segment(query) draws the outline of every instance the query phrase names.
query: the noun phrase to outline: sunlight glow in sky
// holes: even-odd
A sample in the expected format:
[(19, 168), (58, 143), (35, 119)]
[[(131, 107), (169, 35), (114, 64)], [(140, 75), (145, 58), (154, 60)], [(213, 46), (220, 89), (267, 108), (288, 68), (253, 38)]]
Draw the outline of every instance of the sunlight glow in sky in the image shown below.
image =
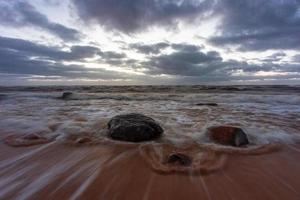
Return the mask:
[(12, 1), (0, 0), (0, 85), (78, 84), (110, 84), (117, 85), (140, 84), (275, 84), (299, 84), (300, 74), (300, 2), (296, 0), (279, 1), (275, 0), (180, 0), (87, 0), (83, 1), (79, 0), (16, 0)]

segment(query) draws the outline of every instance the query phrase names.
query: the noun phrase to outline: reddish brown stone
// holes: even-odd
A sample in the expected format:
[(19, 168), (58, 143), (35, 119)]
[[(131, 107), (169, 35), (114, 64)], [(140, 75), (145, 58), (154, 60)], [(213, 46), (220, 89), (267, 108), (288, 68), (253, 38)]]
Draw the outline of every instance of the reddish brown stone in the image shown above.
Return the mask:
[(225, 145), (237, 146), (238, 147), (246, 145), (249, 143), (246, 133), (240, 128), (236, 127), (228, 126), (218, 126), (216, 127), (210, 127), (208, 130), (208, 135), (211, 140), (217, 143)]

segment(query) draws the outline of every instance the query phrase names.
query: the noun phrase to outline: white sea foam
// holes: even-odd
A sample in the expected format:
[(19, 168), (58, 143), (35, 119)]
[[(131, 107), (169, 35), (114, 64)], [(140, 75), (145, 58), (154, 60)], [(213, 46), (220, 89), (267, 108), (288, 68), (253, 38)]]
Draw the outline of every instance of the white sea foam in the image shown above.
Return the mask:
[[(300, 95), (292, 92), (256, 92), (251, 89), (251, 94), (243, 93), (215, 92), (210, 91), (204, 92), (186, 92), (187, 88), (181, 87), (170, 89), (163, 87), (159, 89), (164, 92), (157, 92), (155, 88), (150, 89), (146, 87), (146, 92), (128, 92), (124, 91), (116, 93), (110, 92), (99, 92), (83, 91), (79, 86), (70, 100), (63, 100), (59, 98), (62, 92), (52, 91), (45, 92), (41, 91), (33, 92), (18, 91), (2, 93), (6, 99), (1, 101), (0, 114), (0, 127), (1, 133), (28, 134), (34, 133), (49, 137), (59, 136), (56, 139), (63, 139), (73, 135), (96, 134), (106, 127), (107, 121), (115, 115), (124, 113), (135, 112), (142, 113), (151, 116), (161, 124), (165, 131), (165, 139), (176, 142), (189, 138), (199, 141), (206, 141), (204, 136), (207, 127), (218, 125), (234, 125), (242, 127), (249, 135), (251, 140), (255, 143), (273, 141), (280, 141), (289, 143), (295, 140), (299, 134), (300, 110)], [(198, 103), (217, 103), (219, 106), (195, 105)], [(126, 90), (137, 91), (136, 87), (130, 87)], [(241, 88), (237, 90), (243, 90), (248, 87)], [(111, 88), (112, 92), (117, 88)], [(192, 86), (188, 89), (193, 91)], [(103, 88), (106, 91), (110, 88)]]

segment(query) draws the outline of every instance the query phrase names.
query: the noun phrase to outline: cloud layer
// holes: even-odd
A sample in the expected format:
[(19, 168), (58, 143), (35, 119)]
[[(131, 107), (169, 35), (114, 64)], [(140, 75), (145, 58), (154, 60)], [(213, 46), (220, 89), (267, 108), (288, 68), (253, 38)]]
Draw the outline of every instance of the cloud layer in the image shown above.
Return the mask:
[[(69, 24), (64, 20), (55, 22), (50, 16), (58, 14), (50, 9), (38, 7), (47, 4), (53, 8), (61, 6), (61, 1), (43, 1), (43, 4), (38, 4), (34, 1), (17, 0), (13, 1), (0, 0), (0, 77), (21, 77), (25, 80), (34, 77), (41, 80), (45, 78), (50, 80), (61, 79), (67, 80), (76, 79), (113, 81), (118, 80), (132, 80), (142, 84), (165, 83), (185, 83), (190, 84), (240, 81), (271, 80), (291, 80), (297, 83), (300, 79), (300, 0), (244, 0), (140, 0), (79, 0), (67, 1), (66, 13), (72, 13)], [(28, 28), (44, 36), (40, 38), (33, 38), (30, 34), (23, 37), (21, 29)]]
[(80, 34), (77, 30), (64, 26), (60, 24), (49, 21), (47, 17), (41, 13), (36, 10), (33, 6), (25, 1), (21, 1), (15, 0), (17, 1), (0, 1), (0, 23), (9, 26), (19, 27), (30, 26), (36, 27), (51, 33), (60, 38), (64, 40), (71, 41), (79, 40)]
[(174, 1), (168, 0), (94, 0), (74, 0), (74, 4), (79, 14), (83, 19), (88, 21), (91, 20), (96, 22), (110, 29), (116, 29), (128, 33), (145, 30), (150, 26), (154, 25), (173, 26), (181, 20), (190, 21), (202, 16), (209, 10), (214, 1), (206, 0), (199, 1), (191, 0)]
[[(0, 37), (0, 73), (15, 74), (25, 75), (54, 76), (65, 78), (86, 78), (111, 79), (125, 78), (125, 76), (120, 73), (98, 68), (87, 68), (82, 64), (64, 64), (64, 61), (77, 61), (87, 58), (91, 58), (99, 54), (105, 54), (98, 48), (90, 46), (71, 46), (69, 51), (61, 51), (59, 47), (50, 47), (19, 39)], [(104, 59), (110, 58), (109, 56)]]
[(222, 16), (222, 22), (219, 27), (220, 35), (211, 38), (211, 43), (218, 45), (239, 45), (241, 50), (246, 51), (248, 50), (253, 51), (257, 51), (269, 49), (300, 49), (300, 39), (299, 35), (300, 31), (300, 0), (287, 0), (283, 1), (273, 0), (253, 0), (249, 1), (229, 0), (221, 0), (214, 9), (217, 14)]

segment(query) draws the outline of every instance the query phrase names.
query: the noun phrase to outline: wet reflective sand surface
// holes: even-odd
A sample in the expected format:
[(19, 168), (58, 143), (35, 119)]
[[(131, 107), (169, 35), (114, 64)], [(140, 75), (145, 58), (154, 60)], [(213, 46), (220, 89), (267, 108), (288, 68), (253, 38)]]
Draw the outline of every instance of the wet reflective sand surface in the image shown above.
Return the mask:
[[(300, 180), (299, 163), (299, 145), (286, 146), (275, 152), (261, 155), (241, 155), (221, 153), (203, 152), (199, 151), (197, 161), (192, 168), (185, 169), (165, 165), (154, 156), (176, 150), (169, 146), (165, 147), (147, 144), (146, 148), (139, 145), (126, 145), (106, 144), (91, 146), (68, 146), (56, 143), (51, 143), (46, 145), (30, 147), (12, 148), (1, 144), (1, 185), (0, 194), (3, 199), (135, 199), (246, 199), (299, 199)], [(197, 154), (195, 149), (184, 149), (186, 154), (193, 156)]]
[[(72, 98), (66, 101), (58, 98), (62, 93), (56, 90), (44, 91), (26, 91), (3, 90), (0, 111), (0, 199), (300, 199), (300, 144), (299, 140), (300, 128), (300, 96), (291, 88), (285, 89), (264, 88), (265, 91), (256, 90), (228, 92), (197, 91), (193, 88), (189, 91), (181, 92), (177, 88), (161, 89), (153, 93), (153, 88), (143, 92), (135, 88), (121, 88), (125, 91), (117, 91), (113, 93), (89, 91), (77, 89)], [(115, 114), (137, 112), (153, 117), (164, 128), (164, 136), (158, 140), (140, 143), (133, 143), (113, 141), (106, 136), (107, 121)], [(205, 136), (207, 128), (216, 125), (229, 125), (241, 127), (248, 136), (250, 144), (242, 148), (238, 148), (215, 144)], [(173, 162), (169, 162), (169, 157), (175, 154), (187, 156)], [(197, 103), (215, 103), (218, 105), (197, 105)]]

